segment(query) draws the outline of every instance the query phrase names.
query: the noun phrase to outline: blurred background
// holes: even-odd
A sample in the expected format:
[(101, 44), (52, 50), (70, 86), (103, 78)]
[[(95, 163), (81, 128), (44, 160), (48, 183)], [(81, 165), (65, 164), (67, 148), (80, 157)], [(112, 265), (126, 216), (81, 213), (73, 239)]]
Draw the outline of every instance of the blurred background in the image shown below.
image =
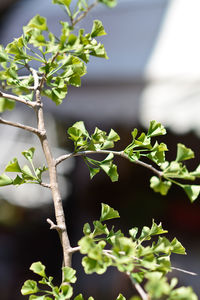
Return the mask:
[[(122, 149), (131, 141), (130, 133), (134, 127), (145, 130), (151, 120), (155, 119), (167, 127), (168, 135), (163, 139), (170, 151), (166, 154), (169, 160), (175, 158), (176, 144), (180, 142), (193, 149), (197, 158), (189, 164), (189, 168), (195, 168), (200, 162), (199, 152), (200, 120), (199, 116), (200, 106), (200, 20), (199, 16), (200, 6), (199, 0), (119, 0), (117, 8), (109, 9), (100, 5), (91, 12), (85, 20), (78, 24), (78, 28), (84, 27), (90, 31), (94, 19), (101, 19), (108, 35), (102, 38), (110, 60), (97, 59), (93, 58), (88, 65), (88, 73), (83, 79), (81, 88), (70, 88), (66, 100), (58, 107), (48, 99), (46, 122), (55, 157), (70, 151), (72, 146), (66, 138), (66, 129), (76, 121), (83, 120), (90, 132), (96, 127), (108, 131), (111, 127), (122, 136), (117, 148)], [(169, 230), (169, 238), (177, 237), (186, 248), (188, 256), (173, 256), (173, 266), (200, 273), (200, 242), (199, 238), (200, 222), (200, 201), (190, 204), (184, 192), (176, 187), (172, 188), (167, 196), (163, 197), (153, 192), (149, 187), (151, 172), (121, 159), (117, 161), (120, 177), (119, 182), (113, 183), (103, 174), (99, 174), (90, 182), (88, 171), (81, 158), (68, 161), (59, 167), (59, 178), (70, 238), (74, 247), (81, 237), (83, 224), (99, 217), (102, 202), (107, 203), (119, 211), (121, 218), (115, 222), (115, 226), (123, 229), (126, 234), (129, 228), (137, 226), (150, 225), (153, 217), (158, 224), (162, 220), (163, 227)], [(28, 185), (17, 188), (1, 188), (0, 193), (0, 290), (1, 300), (25, 299), (20, 294), (20, 289), (24, 281), (33, 277), (29, 269), (32, 262), (40, 260), (48, 267), (46, 271), (60, 281), (61, 250), (57, 233), (49, 230), (49, 226), (46, 222), (47, 218), (55, 219), (50, 193), (36, 186)], [(0, 0), (0, 43), (5, 45), (22, 34), (22, 28), (36, 13), (46, 17), (51, 31), (59, 32), (58, 21), (67, 19), (60, 7), (52, 5), (50, 0)], [(76, 254), (73, 259), (73, 264), (80, 276), (75, 288), (75, 295), (84, 291), (85, 298), (92, 296), (97, 300), (115, 300), (120, 291), (129, 299), (134, 293), (128, 279), (119, 273), (109, 270), (103, 276), (93, 275), (84, 275), (81, 265), (81, 257)], [(36, 139), (23, 132), (2, 125), (0, 133), (0, 174), (4, 170), (6, 163), (16, 156), (20, 158), (22, 151), (38, 143)], [(18, 105), (14, 111), (4, 113), (4, 118), (10, 119), (30, 124), (34, 123), (30, 110)], [(195, 291), (199, 294), (199, 277), (173, 271), (172, 276), (178, 277), (181, 285), (192, 285)], [(36, 165), (43, 164), (44, 160), (38, 144), (36, 154)]]

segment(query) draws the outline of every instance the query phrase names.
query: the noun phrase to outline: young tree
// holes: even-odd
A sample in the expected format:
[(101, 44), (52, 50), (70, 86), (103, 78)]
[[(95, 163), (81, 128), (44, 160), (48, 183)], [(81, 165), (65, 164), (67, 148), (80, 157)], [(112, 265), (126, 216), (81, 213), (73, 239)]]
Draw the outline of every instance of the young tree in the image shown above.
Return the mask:
[[(87, 274), (95, 273), (102, 274), (111, 266), (115, 267), (121, 272), (127, 274), (138, 294), (130, 299), (165, 299), (176, 300), (181, 299), (196, 300), (197, 296), (190, 287), (176, 287), (178, 279), (174, 278), (169, 282), (166, 275), (174, 269), (169, 261), (171, 253), (185, 254), (185, 249), (175, 237), (171, 242), (164, 235), (167, 231), (153, 221), (151, 227), (144, 226), (140, 233), (136, 227), (130, 229), (127, 238), (120, 230), (115, 231), (114, 227), (110, 228), (106, 225), (106, 221), (115, 218), (119, 218), (119, 213), (103, 202), (100, 218), (93, 222), (93, 227), (86, 223), (83, 229), (83, 236), (76, 247), (71, 247), (68, 235), (65, 217), (57, 177), (57, 166), (72, 157), (81, 156), (88, 167), (91, 179), (102, 170), (108, 175), (113, 182), (118, 180), (117, 166), (113, 162), (115, 156), (120, 156), (132, 163), (151, 170), (154, 174), (150, 181), (150, 188), (162, 195), (166, 195), (172, 184), (176, 184), (184, 190), (192, 202), (197, 198), (200, 192), (200, 185), (184, 183), (200, 177), (200, 166), (195, 170), (190, 172), (183, 162), (194, 157), (194, 152), (182, 144), (178, 144), (177, 149), (176, 159), (170, 162), (166, 160), (164, 153), (168, 150), (166, 144), (156, 142), (155, 137), (165, 135), (167, 130), (157, 121), (151, 121), (147, 133), (143, 132), (139, 134), (137, 128), (132, 131), (132, 142), (124, 149), (120, 151), (111, 150), (120, 137), (112, 128), (108, 134), (97, 127), (90, 135), (82, 121), (77, 122), (68, 129), (68, 137), (74, 143), (74, 152), (54, 158), (48, 139), (44, 117), (45, 104), (42, 97), (48, 97), (58, 105), (64, 100), (68, 91), (68, 86), (72, 85), (77, 87), (81, 86), (81, 78), (86, 72), (86, 66), (91, 56), (108, 58), (103, 44), (97, 42), (96, 38), (106, 34), (101, 21), (95, 20), (90, 33), (85, 33), (83, 28), (76, 35), (74, 31), (75, 25), (86, 16), (91, 9), (99, 3), (111, 7), (116, 6), (116, 0), (97, 0), (92, 3), (86, 0), (77, 0), (73, 10), (71, 0), (52, 0), (53, 4), (58, 4), (65, 10), (69, 18), (68, 22), (60, 21), (62, 29), (59, 38), (50, 32), (45, 17), (37, 15), (23, 28), (23, 34), (5, 47), (1, 46), (0, 51), (1, 106), (4, 110), (13, 108), (16, 102), (31, 108), (37, 121), (36, 127), (10, 121), (0, 118), (0, 123), (27, 131), (39, 138), (46, 160), (46, 166), (38, 167), (34, 166), (34, 146), (22, 152), (29, 165), (21, 166), (16, 157), (6, 165), (4, 173), (0, 177), (0, 186), (12, 185), (16, 186), (27, 183), (33, 183), (38, 184), (51, 191), (54, 205), (56, 222), (47, 219), (51, 229), (55, 229), (58, 233), (61, 242), (63, 253), (62, 281), (60, 286), (54, 286), (52, 277), (46, 276), (45, 267), (41, 262), (32, 263), (30, 269), (41, 277), (38, 284), (35, 280), (27, 280), (21, 289), (22, 295), (30, 295), (29, 299), (47, 300), (52, 299), (68, 299), (83, 300), (83, 294), (73, 296), (72, 284), (76, 281), (76, 272), (71, 266), (72, 254), (78, 251), (83, 254), (82, 265)], [(49, 172), (49, 183), (44, 182), (42, 176), (44, 172)], [(96, 153), (104, 155), (101, 161), (93, 158)], [(26, 70), (26, 76), (20, 76), (20, 70)], [(125, 300), (124, 296), (120, 294), (116, 300)], [(15, 174), (14, 177), (7, 175), (11, 172)], [(38, 68), (33, 67), (37, 61)]]

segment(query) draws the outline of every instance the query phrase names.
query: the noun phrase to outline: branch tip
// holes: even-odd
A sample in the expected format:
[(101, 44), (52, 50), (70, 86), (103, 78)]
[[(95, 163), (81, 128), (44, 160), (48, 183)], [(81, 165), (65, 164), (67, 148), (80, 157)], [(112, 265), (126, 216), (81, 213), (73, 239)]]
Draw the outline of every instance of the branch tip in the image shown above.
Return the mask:
[(46, 221), (48, 221), (46, 222), (50, 224), (50, 229), (53, 230), (54, 229), (58, 231), (62, 231), (66, 229), (65, 228), (61, 226), (56, 225), (52, 220), (48, 218)]

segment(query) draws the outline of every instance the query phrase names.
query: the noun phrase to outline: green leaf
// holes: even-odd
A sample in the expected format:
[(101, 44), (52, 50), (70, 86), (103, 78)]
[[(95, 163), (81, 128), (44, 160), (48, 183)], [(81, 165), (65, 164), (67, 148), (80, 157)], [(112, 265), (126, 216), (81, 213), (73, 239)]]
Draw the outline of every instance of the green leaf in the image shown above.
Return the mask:
[(83, 296), (84, 295), (80, 294), (78, 295), (73, 299), (76, 300), (84, 300)]
[(104, 235), (102, 234), (108, 235), (109, 233), (109, 231), (106, 225), (107, 224), (103, 224), (99, 221), (94, 221), (93, 223), (94, 227), (93, 236), (95, 237), (99, 235)]
[(32, 146), (29, 150), (25, 151), (22, 152), (22, 154), (28, 161), (32, 162), (33, 157), (35, 150), (34, 146), (33, 148)]
[(69, 7), (71, 2), (71, 0), (52, 0), (52, 3), (55, 4), (63, 5)]
[(116, 300), (126, 300), (126, 298), (121, 294), (120, 293)]
[(89, 257), (84, 257), (82, 261), (82, 264), (84, 268), (86, 274), (91, 274), (95, 272), (98, 274), (102, 274), (106, 272), (108, 265), (108, 264), (110, 261), (111, 260), (107, 257), (105, 257), (105, 261), (101, 260), (96, 260)]
[(177, 146), (177, 153), (176, 160), (177, 162), (190, 159), (193, 158), (194, 158), (194, 152), (189, 148), (188, 148), (184, 145), (180, 143)]
[(75, 275), (76, 273), (76, 271), (70, 267), (66, 267), (68, 266), (62, 268), (63, 272), (63, 282), (75, 283), (77, 279)]
[(89, 224), (90, 223), (86, 223), (85, 225), (84, 223), (83, 231), (84, 235), (89, 235), (91, 232), (91, 228)]
[(106, 33), (103, 26), (101, 21), (97, 20), (94, 20), (92, 29), (91, 36), (93, 38), (99, 36), (106, 35)]
[(200, 164), (194, 171), (189, 174), (192, 176), (194, 176), (198, 178), (200, 177)]
[(5, 169), (5, 172), (21, 172), (21, 169), (18, 162), (17, 158), (14, 158), (13, 161), (9, 162)]
[(167, 195), (168, 192), (171, 186), (171, 182), (169, 181), (163, 181), (159, 178), (155, 176), (153, 176), (150, 180), (150, 187), (156, 192), (158, 192), (162, 195)]
[(43, 277), (46, 277), (45, 270), (45, 266), (39, 261), (40, 262), (36, 262), (31, 265), (30, 270), (31, 270), (35, 273)]
[(39, 290), (37, 286), (37, 282), (33, 280), (27, 280), (22, 287), (21, 291), (22, 295), (34, 294), (35, 293), (39, 292)]
[(116, 141), (120, 140), (120, 136), (112, 129), (111, 129), (109, 134), (108, 137), (108, 141), (118, 142)]
[(120, 217), (118, 212), (119, 211), (115, 210), (108, 205), (103, 203), (102, 202), (101, 214), (100, 221), (104, 221), (115, 218), (119, 218)]
[(162, 124), (157, 122), (157, 121), (154, 120), (150, 122), (150, 124), (147, 135), (150, 137), (152, 137), (161, 135), (165, 135), (166, 133), (166, 131), (163, 125)]
[(118, 181), (118, 179), (117, 166), (113, 164), (112, 160), (114, 156), (113, 153), (110, 153), (103, 161), (99, 162), (99, 165), (104, 172), (109, 176), (112, 182)]
[(81, 135), (82, 137), (82, 135), (86, 137), (89, 137), (89, 135), (86, 129), (83, 121), (78, 121), (80, 122), (76, 122), (73, 126), (68, 129), (68, 132), (71, 136), (71, 130), (72, 128), (77, 129), (76, 134), (77, 135), (73, 136), (74, 140), (76, 140), (80, 138)]
[(167, 299), (172, 300), (198, 300), (198, 297), (197, 296), (193, 291), (191, 287), (182, 287), (178, 288), (174, 290), (170, 293), (170, 297)]
[(88, 167), (90, 174), (90, 179), (92, 179), (98, 172), (99, 174), (100, 168), (93, 168), (89, 166)]
[(131, 229), (130, 228), (129, 233), (133, 240), (135, 240), (138, 232), (138, 228), (136, 227), (135, 227)]
[(7, 99), (0, 97), (0, 113), (4, 112), (6, 110), (13, 110), (15, 107), (15, 101)]
[(5, 174), (1, 174), (3, 175), (0, 175), (0, 186), (5, 186), (13, 184), (13, 180)]
[(9, 58), (7, 54), (2, 45), (0, 45), (0, 63), (5, 62), (7, 62)]
[(34, 16), (32, 19), (31, 19), (26, 27), (31, 28), (35, 28), (41, 31), (47, 31), (48, 29), (46, 22), (46, 18), (43, 17), (39, 15)]
[(111, 8), (116, 6), (117, 4), (117, 0), (99, 0), (99, 2), (100, 2)]
[[(69, 284), (63, 283), (64, 284), (60, 284), (62, 285), (60, 286), (62, 294), (60, 295), (60, 298), (57, 298), (61, 300), (70, 299), (72, 297), (73, 293), (73, 289)], [(62, 298), (61, 295), (63, 296)], [(56, 294), (57, 296), (57, 293)]]
[(185, 249), (179, 241), (175, 238), (174, 238), (171, 243), (171, 245), (173, 248), (172, 252), (178, 254), (182, 254), (182, 255), (186, 254), (186, 253)]
[(149, 295), (152, 299), (160, 299), (164, 296), (169, 294), (170, 290), (170, 287), (167, 281), (166, 277), (162, 277), (162, 273), (158, 272), (150, 272), (152, 273), (147, 273), (146, 276), (148, 280), (148, 281), (145, 286), (146, 289)]
[(30, 180), (36, 180), (37, 179), (32, 173), (30, 169), (27, 165), (24, 165), (23, 169), (22, 167), (22, 172), (25, 179)]
[(179, 185), (183, 188), (189, 198), (191, 202), (193, 202), (198, 198), (200, 191), (200, 185), (181, 185), (183, 184)]

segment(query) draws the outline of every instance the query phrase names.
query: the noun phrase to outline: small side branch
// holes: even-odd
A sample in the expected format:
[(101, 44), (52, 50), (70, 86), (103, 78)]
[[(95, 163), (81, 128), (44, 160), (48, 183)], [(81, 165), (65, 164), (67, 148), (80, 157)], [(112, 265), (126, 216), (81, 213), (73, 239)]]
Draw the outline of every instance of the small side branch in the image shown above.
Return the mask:
[(96, 1), (89, 6), (85, 12), (81, 14), (78, 18), (74, 20), (75, 19), (71, 19), (71, 22), (73, 27), (85, 17), (86, 17), (87, 14), (97, 5), (99, 1), (96, 0)]
[(132, 283), (132, 284), (135, 288), (139, 294), (141, 296), (142, 300), (150, 300), (150, 297), (148, 295), (141, 286), (141, 285), (136, 282), (130, 274), (128, 271), (127, 274), (129, 277)]
[(14, 101), (22, 103), (33, 108), (37, 106), (38, 104), (24, 99), (20, 97), (13, 95), (5, 93), (1, 91), (0, 92), (0, 97), (2, 97), (10, 100), (14, 100)]
[(50, 188), (49, 189), (51, 188), (50, 184), (42, 182), (41, 181), (40, 185), (46, 188)]
[(47, 220), (48, 221), (46, 222), (50, 224), (50, 229), (53, 230), (57, 230), (59, 233), (65, 229), (65, 228), (62, 227), (57, 225), (51, 220), (48, 218)]
[[(111, 153), (117, 156), (120, 156), (126, 159), (130, 160), (128, 156), (122, 151), (103, 150), (102, 150), (97, 150), (99, 151), (84, 151), (76, 152), (64, 155), (61, 156), (56, 159), (56, 166), (59, 164), (63, 161), (71, 157), (78, 156), (84, 156), (92, 154), (109, 154)], [(161, 177), (163, 176), (163, 172), (158, 170), (151, 165), (146, 163), (139, 160), (134, 160), (136, 161), (131, 161), (134, 163), (151, 170), (154, 173), (158, 176)]]
[(11, 126), (25, 130), (35, 134), (39, 136), (43, 135), (42, 134), (42, 132), (36, 128), (30, 126), (24, 125), (20, 123), (17, 123), (10, 121), (0, 118), (0, 124), (3, 124)]

